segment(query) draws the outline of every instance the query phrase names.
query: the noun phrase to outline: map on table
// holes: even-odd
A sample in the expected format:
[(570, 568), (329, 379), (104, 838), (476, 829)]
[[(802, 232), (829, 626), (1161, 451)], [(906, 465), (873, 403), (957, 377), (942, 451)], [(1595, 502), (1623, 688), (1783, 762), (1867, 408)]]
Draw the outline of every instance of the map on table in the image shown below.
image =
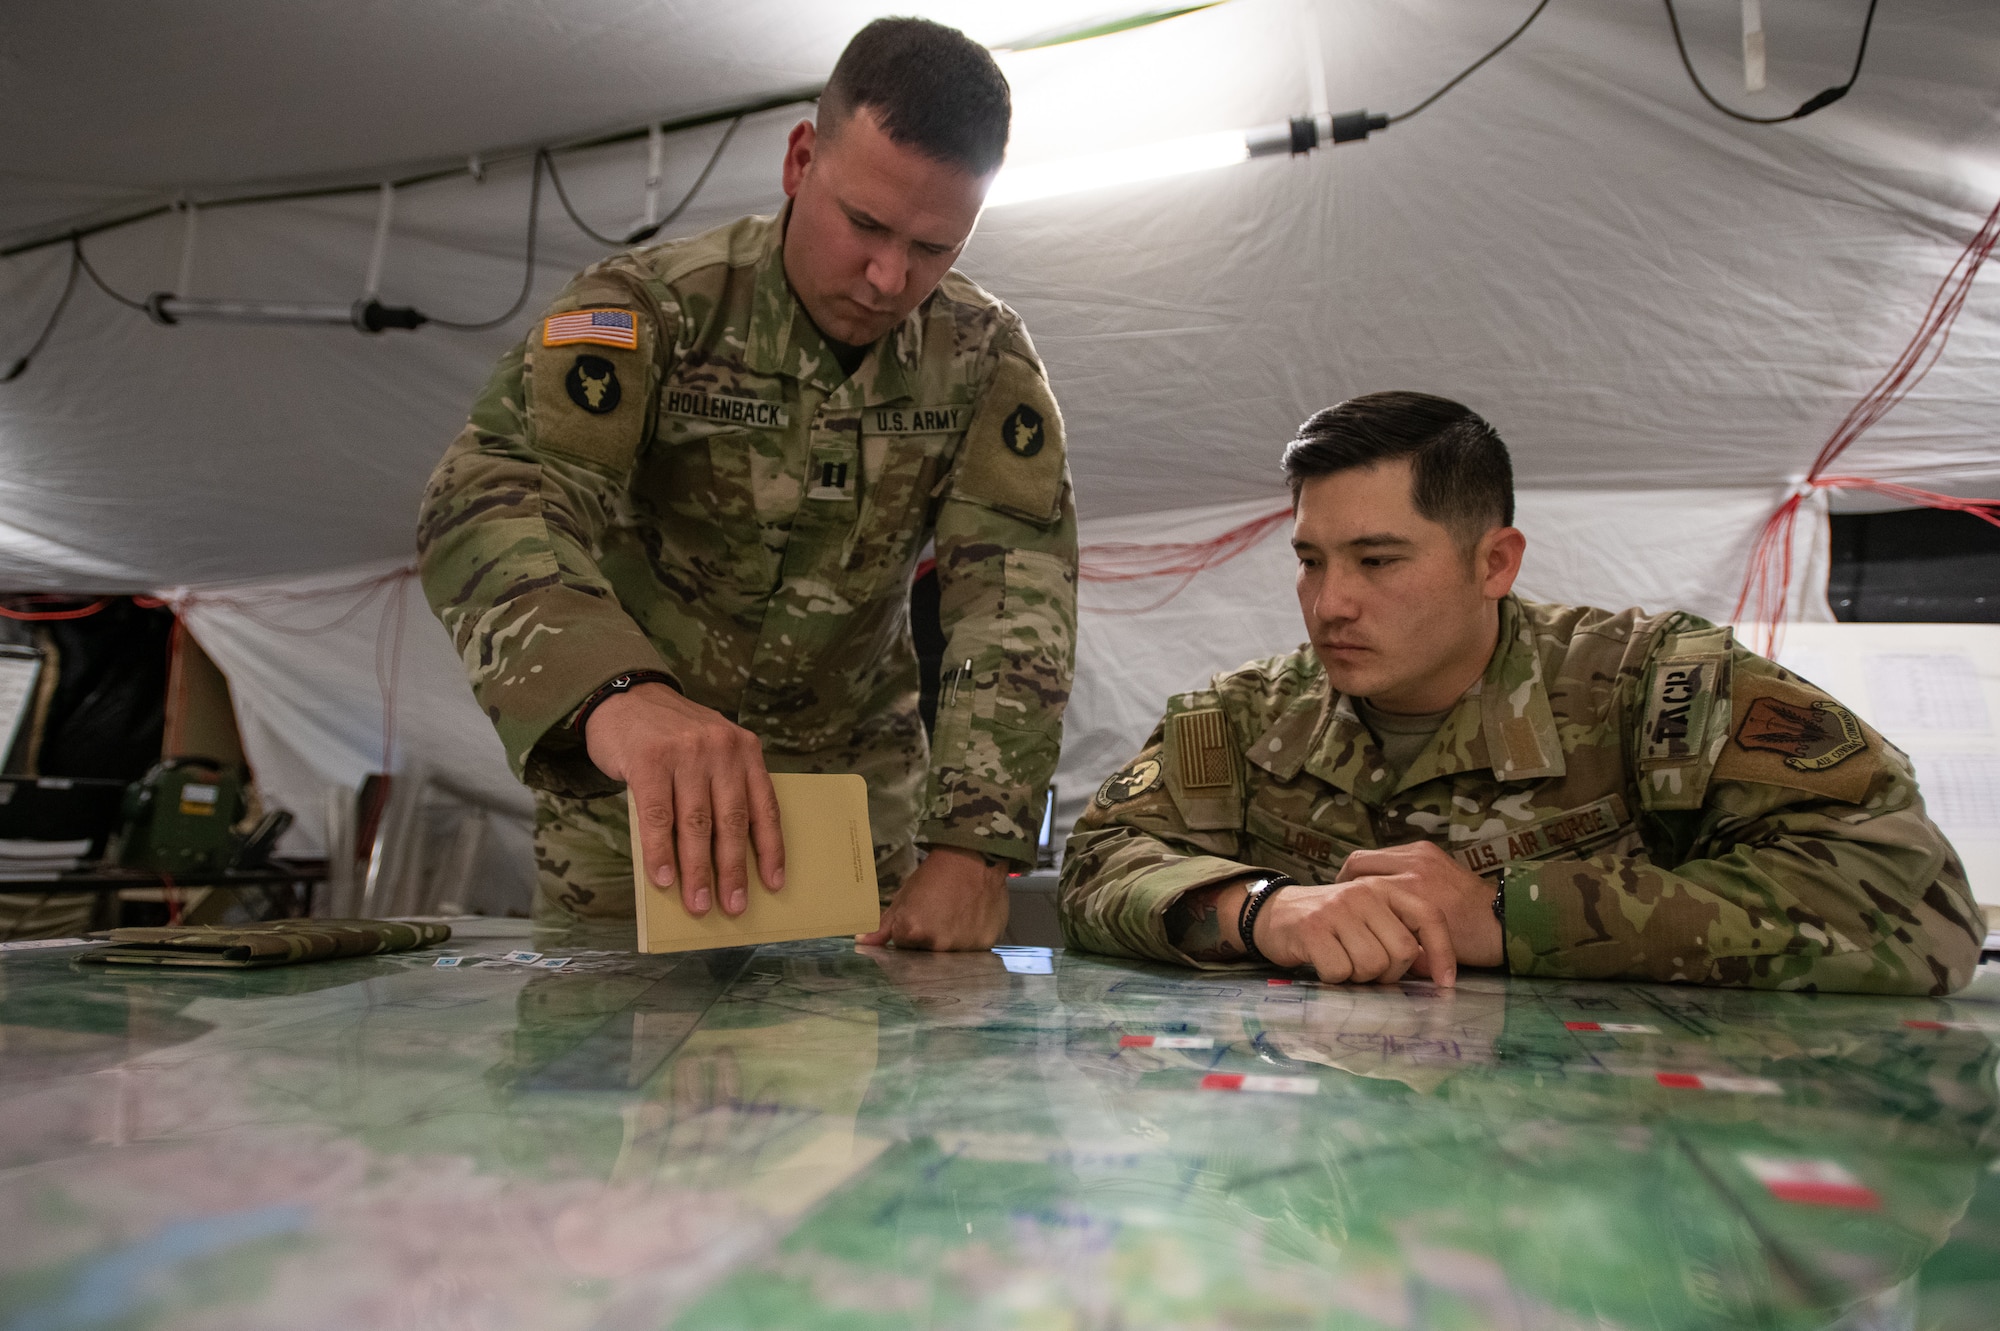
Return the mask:
[(1204, 975), (1074, 954), (907, 954), (829, 941), (646, 957), (489, 922), (433, 951), (260, 972), (108, 975), (56, 947), (0, 955), (0, 1331), (88, 1328), (862, 1328), (1570, 1328), (1859, 1327), (1990, 1328), (2000, 1300), (2000, 973), (1945, 1001), (1518, 980), (1466, 972), (1458, 986), (1329, 987), (1248, 972)]

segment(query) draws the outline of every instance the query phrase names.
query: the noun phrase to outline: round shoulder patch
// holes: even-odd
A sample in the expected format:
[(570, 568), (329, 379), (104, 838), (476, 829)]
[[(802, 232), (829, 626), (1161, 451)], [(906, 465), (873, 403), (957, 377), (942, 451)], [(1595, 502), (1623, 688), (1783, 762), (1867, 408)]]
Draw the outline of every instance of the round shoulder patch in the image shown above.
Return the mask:
[(1101, 808), (1109, 809), (1149, 791), (1159, 784), (1163, 769), (1157, 759), (1147, 758), (1135, 762), (1106, 780), (1095, 795), (1095, 803)]
[(1010, 451), (1023, 458), (1032, 458), (1042, 450), (1045, 440), (1044, 420), (1040, 412), (1025, 402), (1017, 405), (1004, 421), (1001, 433), (1003, 442)]
[(564, 378), (564, 386), (568, 396), (577, 407), (592, 415), (603, 415), (614, 411), (620, 403), (622, 393), (615, 366), (606, 358), (590, 354), (579, 354)]

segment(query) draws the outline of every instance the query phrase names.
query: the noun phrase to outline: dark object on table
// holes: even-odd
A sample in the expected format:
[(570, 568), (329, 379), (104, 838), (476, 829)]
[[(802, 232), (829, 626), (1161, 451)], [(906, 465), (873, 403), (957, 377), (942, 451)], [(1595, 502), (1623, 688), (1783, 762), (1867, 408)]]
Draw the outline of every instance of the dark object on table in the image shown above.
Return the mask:
[(110, 835), (117, 828), (127, 783), (119, 780), (59, 777), (0, 776), (0, 840), (68, 842), (87, 839), (91, 846), (82, 859), (93, 859), (102, 855)]
[(228, 765), (212, 758), (182, 756), (162, 761), (129, 788), (124, 804), (125, 822), (118, 859), (121, 865), (178, 874), (217, 871), (233, 862), (239, 846), (233, 828), (244, 814), (244, 802), (240, 776)]
[(192, 967), (257, 968), (409, 950), (438, 944), (450, 939), (451, 929), (444, 924), (361, 920), (280, 920), (250, 925), (122, 928), (93, 936), (109, 940), (114, 946), (76, 958), (82, 962)]

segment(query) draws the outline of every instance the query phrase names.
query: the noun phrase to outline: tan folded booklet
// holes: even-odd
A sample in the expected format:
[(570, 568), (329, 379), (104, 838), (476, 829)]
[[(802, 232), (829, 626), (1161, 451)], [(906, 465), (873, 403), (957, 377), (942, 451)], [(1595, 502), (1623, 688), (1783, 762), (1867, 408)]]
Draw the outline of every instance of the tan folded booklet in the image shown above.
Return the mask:
[[(654, 953), (730, 947), (867, 932), (878, 927), (880, 916), (865, 779), (855, 774), (773, 774), (785, 851), (785, 888), (775, 893), (767, 891), (757, 873), (754, 853), (748, 856), (750, 886), (746, 911), (732, 918), (715, 905), (704, 917), (690, 916), (682, 904), (679, 886), (664, 890), (645, 881), (642, 860), (633, 854), (639, 950)], [(628, 790), (628, 813), (636, 829), (638, 815)]]

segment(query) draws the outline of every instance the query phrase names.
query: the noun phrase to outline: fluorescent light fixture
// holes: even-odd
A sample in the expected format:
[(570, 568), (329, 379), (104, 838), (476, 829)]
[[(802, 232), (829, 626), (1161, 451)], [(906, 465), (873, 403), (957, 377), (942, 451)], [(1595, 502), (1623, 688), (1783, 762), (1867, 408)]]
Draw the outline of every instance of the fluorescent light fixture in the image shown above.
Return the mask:
[(988, 192), (986, 207), (999, 207), (1099, 188), (1183, 175), (1232, 165), (1255, 158), (1284, 154), (1300, 157), (1323, 145), (1366, 140), (1371, 132), (1387, 128), (1390, 118), (1363, 110), (1339, 115), (1301, 116), (1284, 123), (1247, 130), (1225, 131), (1078, 156), (1004, 167)]
[(1189, 174), (1229, 166), (1247, 160), (1250, 154), (1246, 134), (1240, 130), (1231, 130), (1059, 159), (1004, 167), (987, 194), (986, 207), (1000, 207), (1088, 190)]

